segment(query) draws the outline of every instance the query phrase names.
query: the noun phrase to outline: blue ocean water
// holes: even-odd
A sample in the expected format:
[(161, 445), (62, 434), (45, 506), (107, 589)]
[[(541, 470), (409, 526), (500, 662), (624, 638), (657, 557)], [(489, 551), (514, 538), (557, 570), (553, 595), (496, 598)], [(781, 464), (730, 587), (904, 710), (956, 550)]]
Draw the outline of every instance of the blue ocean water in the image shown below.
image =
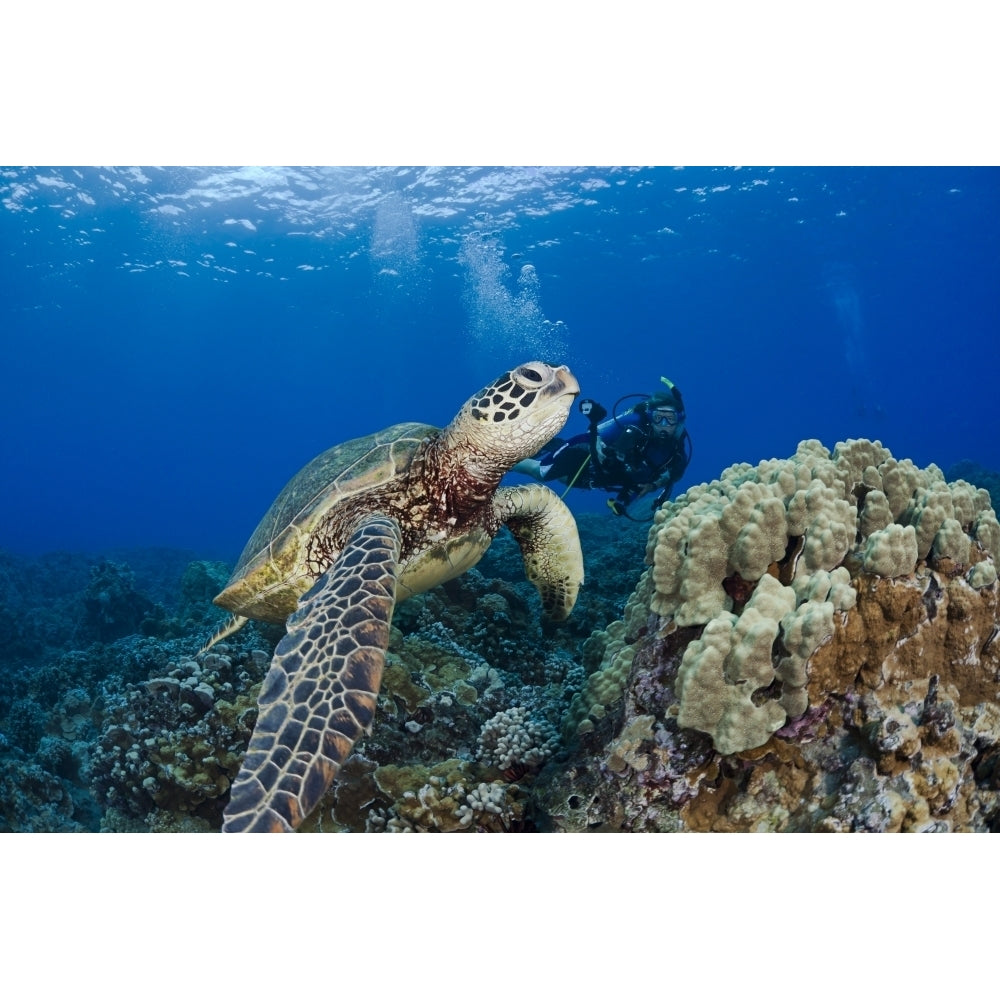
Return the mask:
[[(17, 554), (170, 545), (232, 562), (281, 487), (307, 460), (334, 443), (407, 419), (444, 425), (472, 392), (511, 365), (536, 358), (570, 364), (586, 394), (610, 407), (623, 394), (655, 391), (665, 375), (683, 390), (695, 455), (678, 490), (714, 478), (731, 463), (789, 456), (801, 439), (877, 438), (898, 457), (946, 468), (962, 459), (1000, 469), (1000, 421), (997, 417), (1000, 170), (980, 168), (44, 168), (0, 169), (0, 247), (3, 251), (0, 548)], [(602, 510), (605, 495), (573, 491), (567, 499), (576, 510)], [(573, 415), (566, 431), (584, 431), (584, 418)]]

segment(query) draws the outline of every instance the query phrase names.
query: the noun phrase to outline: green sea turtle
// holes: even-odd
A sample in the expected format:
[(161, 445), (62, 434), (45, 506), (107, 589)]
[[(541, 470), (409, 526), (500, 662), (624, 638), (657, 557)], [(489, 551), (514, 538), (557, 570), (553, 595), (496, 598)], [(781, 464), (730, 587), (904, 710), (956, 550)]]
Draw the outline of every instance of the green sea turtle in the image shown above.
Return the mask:
[(313, 459), (285, 486), (250, 538), (227, 586), (214, 601), (234, 614), (204, 648), (235, 632), (250, 618), (288, 624), (260, 690), (258, 720), (224, 815), (223, 831), (290, 831), (298, 827), (327, 790), (355, 741), (372, 722), (395, 603), (464, 573), (479, 561), (502, 524), (511, 530), (521, 549), (526, 575), (539, 591), (544, 615), (558, 622), (570, 614), (583, 578), (582, 554), (573, 515), (555, 493), (540, 484), (499, 488), (500, 479), (517, 462), (533, 454), (562, 428), (580, 385), (568, 369), (531, 361), (507, 372), (469, 399), (445, 429), (409, 422), (335, 446)]

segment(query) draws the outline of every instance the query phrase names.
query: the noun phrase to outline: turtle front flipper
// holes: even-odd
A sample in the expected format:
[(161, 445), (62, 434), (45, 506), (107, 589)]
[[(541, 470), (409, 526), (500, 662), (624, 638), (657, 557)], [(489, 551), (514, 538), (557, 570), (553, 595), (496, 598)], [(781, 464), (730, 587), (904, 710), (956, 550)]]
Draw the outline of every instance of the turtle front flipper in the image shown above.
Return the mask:
[(395, 599), (395, 584), (402, 537), (396, 520), (375, 515), (359, 525), (334, 564), (299, 601), (298, 609), (288, 618), (288, 632), (278, 644), (258, 698), (259, 715), (244, 761), (232, 787), (230, 800), (224, 814), (223, 832), (282, 832), (296, 829), (322, 798), (358, 737), (368, 728), (374, 715)]
[(498, 489), (493, 506), (500, 521), (510, 529), (521, 550), (526, 576), (539, 592), (545, 616), (555, 621), (565, 620), (574, 607), (579, 589), (584, 579), (583, 560), (576, 523), (570, 510), (552, 490), (538, 483)]

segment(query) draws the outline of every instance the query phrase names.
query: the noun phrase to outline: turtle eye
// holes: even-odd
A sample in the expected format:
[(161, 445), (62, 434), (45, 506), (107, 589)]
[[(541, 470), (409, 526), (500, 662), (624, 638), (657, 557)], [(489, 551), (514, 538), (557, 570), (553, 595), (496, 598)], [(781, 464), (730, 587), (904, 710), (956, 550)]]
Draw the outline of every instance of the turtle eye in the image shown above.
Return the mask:
[(523, 384), (537, 386), (546, 381), (546, 375), (544, 371), (540, 370), (543, 366), (533, 364), (531, 365), (523, 365), (519, 367), (511, 374)]

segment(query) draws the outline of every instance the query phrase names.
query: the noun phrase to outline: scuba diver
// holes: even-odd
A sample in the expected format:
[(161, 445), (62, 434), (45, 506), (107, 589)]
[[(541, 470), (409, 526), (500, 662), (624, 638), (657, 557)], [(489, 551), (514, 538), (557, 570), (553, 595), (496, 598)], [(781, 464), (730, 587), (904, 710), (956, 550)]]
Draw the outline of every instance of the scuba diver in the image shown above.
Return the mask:
[[(556, 480), (567, 484), (567, 488), (600, 489), (617, 494), (606, 502), (615, 515), (630, 517), (626, 509), (636, 499), (658, 489), (660, 493), (654, 501), (653, 510), (669, 499), (673, 488), (686, 470), (692, 455), (691, 439), (685, 427), (685, 413), (681, 392), (668, 378), (660, 377), (666, 388), (651, 395), (631, 394), (621, 397), (615, 404), (610, 419), (605, 408), (591, 399), (580, 400), (579, 409), (589, 420), (589, 431), (566, 440), (554, 438), (538, 454), (515, 465), (512, 470), (545, 482)], [(634, 396), (642, 396), (642, 400), (618, 415), (617, 405)]]

